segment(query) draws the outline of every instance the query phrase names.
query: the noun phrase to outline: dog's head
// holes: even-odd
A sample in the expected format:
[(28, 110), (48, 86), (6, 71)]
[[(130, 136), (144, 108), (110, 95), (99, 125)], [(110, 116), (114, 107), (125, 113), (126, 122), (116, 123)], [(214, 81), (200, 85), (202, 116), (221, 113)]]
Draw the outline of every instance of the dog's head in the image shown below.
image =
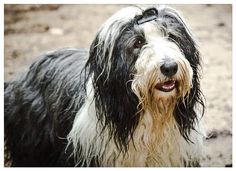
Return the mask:
[(109, 129), (111, 134), (117, 141), (118, 146), (126, 145), (134, 130), (143, 114), (147, 111), (151, 112), (155, 115), (164, 115), (171, 112), (179, 127), (180, 132), (185, 139), (189, 140), (189, 133), (197, 119), (196, 108), (197, 103), (204, 107), (199, 84), (199, 78), (200, 56), (191, 32), (177, 11), (172, 8), (161, 6), (144, 9), (137, 7), (129, 7), (120, 11), (107, 20), (98, 32), (90, 48), (90, 55), (87, 66), (93, 79), (93, 83), (95, 94), (95, 100), (97, 115), (104, 127)]

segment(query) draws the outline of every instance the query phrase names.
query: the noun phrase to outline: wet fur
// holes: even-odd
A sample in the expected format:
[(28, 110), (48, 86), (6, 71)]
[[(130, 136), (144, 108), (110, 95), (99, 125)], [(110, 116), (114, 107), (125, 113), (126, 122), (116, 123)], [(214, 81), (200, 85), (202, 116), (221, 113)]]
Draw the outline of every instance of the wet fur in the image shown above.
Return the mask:
[[(200, 64), (200, 55), (191, 33), (178, 13), (173, 9), (166, 7), (158, 7), (158, 24), (164, 34), (168, 34), (168, 41), (174, 42), (188, 62), (192, 72), (191, 88), (185, 92), (181, 90), (177, 101), (175, 97), (166, 103), (165, 99), (160, 99), (157, 104), (153, 100), (152, 95), (145, 97), (145, 91), (137, 85), (138, 79), (136, 75), (138, 71), (137, 62), (139, 58), (140, 52), (128, 52), (127, 48), (132, 49), (131, 42), (126, 42), (127, 39), (131, 40), (137, 32), (135, 24), (135, 16), (142, 14), (142, 9), (133, 7), (128, 10), (130, 14), (127, 19), (122, 12), (109, 19), (99, 30), (88, 52), (82, 49), (63, 49), (47, 53), (36, 59), (25, 75), (18, 79), (5, 84), (4, 99), (4, 124), (5, 146), (10, 153), (10, 157), (13, 166), (198, 166), (201, 154), (203, 136), (199, 122), (204, 112), (204, 105), (200, 88), (199, 74)], [(181, 77), (185, 84), (189, 78), (186, 74)], [(138, 31), (140, 35), (145, 33)], [(153, 82), (150, 77), (149, 81)]]

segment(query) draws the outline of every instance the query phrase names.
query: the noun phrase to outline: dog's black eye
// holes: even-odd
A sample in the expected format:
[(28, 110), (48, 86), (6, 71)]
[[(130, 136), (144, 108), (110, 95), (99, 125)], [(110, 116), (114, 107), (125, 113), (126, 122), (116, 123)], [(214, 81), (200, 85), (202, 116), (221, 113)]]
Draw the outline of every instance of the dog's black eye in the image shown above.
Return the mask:
[(142, 48), (142, 46), (146, 43), (144, 39), (142, 38), (137, 38), (134, 43), (134, 48)]

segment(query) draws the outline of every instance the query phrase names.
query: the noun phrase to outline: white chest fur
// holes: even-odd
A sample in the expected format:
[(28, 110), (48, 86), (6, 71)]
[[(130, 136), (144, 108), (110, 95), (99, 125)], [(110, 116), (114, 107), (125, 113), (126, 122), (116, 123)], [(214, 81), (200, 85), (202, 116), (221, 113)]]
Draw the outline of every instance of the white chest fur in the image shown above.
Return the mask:
[(75, 147), (74, 154), (78, 153), (77, 144), (80, 143), (82, 147), (82, 151), (80, 154), (86, 163), (89, 164), (91, 157), (98, 156), (100, 164), (104, 166), (183, 166), (185, 161), (189, 162), (200, 159), (202, 148), (202, 135), (198, 126), (196, 129), (200, 132), (192, 131), (190, 137), (193, 143), (186, 142), (180, 133), (173, 117), (165, 117), (165, 119), (155, 118), (150, 112), (146, 112), (141, 119), (134, 133), (133, 142), (130, 141), (128, 152), (124, 155), (118, 151), (113, 140), (108, 140), (108, 132), (104, 130), (104, 134), (99, 136), (96, 124), (97, 121), (94, 108), (94, 102), (90, 101), (87, 101), (79, 113), (74, 122), (73, 128), (68, 136), (69, 143), (73, 143), (74, 149)]
[[(108, 130), (106, 130), (101, 134), (99, 134), (100, 131), (98, 122), (95, 111), (95, 105), (93, 99), (94, 92), (90, 82), (87, 87), (88, 93), (87, 99), (82, 107), (78, 112), (75, 118), (72, 129), (68, 136), (68, 144), (72, 144), (74, 148), (74, 155), (77, 161), (81, 163), (81, 159), (86, 164), (90, 164), (92, 157), (96, 156), (102, 166), (184, 166), (184, 162), (191, 162), (199, 159), (202, 154), (202, 146), (203, 136), (200, 123), (196, 124), (195, 127), (196, 131), (192, 131), (190, 134), (190, 138), (193, 143), (187, 142), (180, 133), (177, 125), (173, 116), (172, 110), (165, 114), (166, 115), (146, 111), (140, 119), (133, 136), (133, 141), (130, 141), (128, 151), (126, 154), (122, 154), (116, 147), (114, 140), (108, 138)], [(78, 144), (83, 148), (79, 150)], [(79, 156), (77, 156), (79, 151), (80, 151)]]

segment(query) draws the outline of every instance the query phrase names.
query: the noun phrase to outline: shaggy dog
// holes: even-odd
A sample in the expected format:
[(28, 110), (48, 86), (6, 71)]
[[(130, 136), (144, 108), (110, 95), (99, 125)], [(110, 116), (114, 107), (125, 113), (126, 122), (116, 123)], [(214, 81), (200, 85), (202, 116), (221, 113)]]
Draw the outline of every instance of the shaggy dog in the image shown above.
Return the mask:
[(203, 144), (203, 133), (201, 128), (200, 119), (204, 112), (204, 105), (199, 80), (200, 57), (198, 49), (191, 33), (183, 19), (176, 10), (165, 6), (154, 6), (149, 8), (133, 7), (125, 8), (115, 14), (102, 25), (90, 47), (89, 52), (82, 49), (63, 49), (47, 53), (37, 58), (26, 73), (20, 79), (5, 83), (4, 105), (5, 117), (5, 146), (10, 155), (12, 166), (199, 166)]

